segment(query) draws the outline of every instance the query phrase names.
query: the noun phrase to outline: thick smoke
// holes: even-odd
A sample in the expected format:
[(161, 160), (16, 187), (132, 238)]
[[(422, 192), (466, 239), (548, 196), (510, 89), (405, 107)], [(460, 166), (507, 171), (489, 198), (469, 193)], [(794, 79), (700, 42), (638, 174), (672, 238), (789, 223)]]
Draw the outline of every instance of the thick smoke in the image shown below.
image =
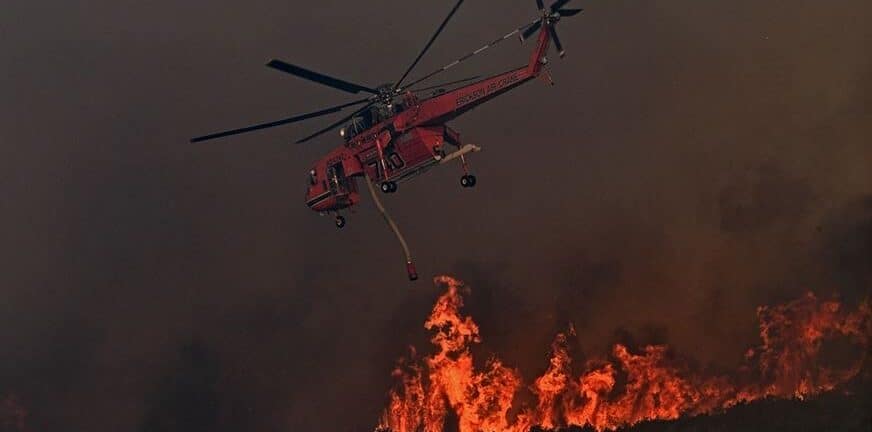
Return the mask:
[[(12, 393), (28, 412), (27, 423), (38, 430), (142, 430), (177, 419), (214, 430), (367, 429), (383, 406), (393, 360), (427, 337), (420, 324), (437, 293), (430, 285), (405, 283), (400, 252), (380, 219), (366, 202), (341, 233), (302, 205), (303, 172), (337, 140), (296, 147), (288, 143), (325, 124), (319, 121), (194, 147), (186, 143), (191, 136), (308, 111), (344, 101), (344, 95), (262, 68), (264, 60), (278, 57), (371, 86), (397, 79), (449, 7), (443, 2), (327, 2), (263, 1), (242, 8), (235, 2), (66, 2), (50, 8), (23, 2), (6, 5), (0, 17), (0, 94), (0, 257), (1, 261), (0, 398)], [(485, 150), (471, 160), (480, 185), (473, 191), (459, 188), (459, 167), (436, 169), (385, 200), (410, 240), (422, 276), (451, 272), (476, 288), (467, 305), (486, 337), (481, 346), (532, 377), (545, 370), (548, 345), (555, 332), (575, 325), (574, 356), (603, 353), (612, 342), (667, 342), (702, 364), (727, 367), (740, 361), (736, 353), (756, 339), (755, 307), (787, 301), (808, 289), (854, 302), (869, 294), (870, 277), (872, 97), (871, 8), (867, 1), (818, 2), (673, 2), (610, 1), (581, 4), (586, 14), (561, 26), (567, 59), (551, 61), (555, 87), (532, 83), (466, 115), (452, 126)], [(422, 74), (532, 18), (535, 2), (523, 0), (493, 8), (492, 2), (467, 2), (417, 71)], [(502, 70), (527, 59), (527, 48), (507, 45), (450, 78)], [(181, 349), (195, 341), (200, 357)]]
[(154, 393), (148, 398), (146, 411), (139, 429), (143, 432), (158, 431), (170, 432), (175, 431), (211, 431), (216, 429), (221, 418), (217, 386), (220, 380), (221, 368), (214, 355), (198, 342), (195, 341), (182, 347), (179, 358), (171, 371), (156, 383)]

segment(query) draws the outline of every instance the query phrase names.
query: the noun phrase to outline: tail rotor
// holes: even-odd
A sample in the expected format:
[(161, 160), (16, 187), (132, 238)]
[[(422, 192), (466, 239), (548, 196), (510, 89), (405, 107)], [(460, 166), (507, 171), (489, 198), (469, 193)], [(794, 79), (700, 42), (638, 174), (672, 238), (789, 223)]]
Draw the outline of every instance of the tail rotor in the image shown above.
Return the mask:
[(563, 17), (571, 17), (581, 13), (584, 9), (576, 8), (563, 8), (570, 0), (557, 0), (546, 9), (543, 0), (536, 0), (536, 3), (542, 18), (531, 25), (521, 33), (521, 37), (522, 41), (527, 39), (542, 28), (543, 24), (545, 25), (549, 34), (560, 57), (564, 57), (565, 51), (560, 40), (555, 28), (556, 23)]

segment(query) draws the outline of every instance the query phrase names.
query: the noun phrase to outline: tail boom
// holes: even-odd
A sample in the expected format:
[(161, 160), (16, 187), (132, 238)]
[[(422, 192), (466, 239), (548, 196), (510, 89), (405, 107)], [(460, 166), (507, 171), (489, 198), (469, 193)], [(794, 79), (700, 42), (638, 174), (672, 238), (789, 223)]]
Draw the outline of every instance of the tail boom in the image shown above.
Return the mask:
[(398, 116), (394, 126), (398, 130), (447, 122), (480, 105), (493, 99), (498, 96), (535, 78), (542, 72), (551, 38), (547, 29), (550, 24), (545, 24), (539, 34), (538, 42), (526, 66), (505, 72), (459, 88), (422, 102), (416, 107), (412, 108)]

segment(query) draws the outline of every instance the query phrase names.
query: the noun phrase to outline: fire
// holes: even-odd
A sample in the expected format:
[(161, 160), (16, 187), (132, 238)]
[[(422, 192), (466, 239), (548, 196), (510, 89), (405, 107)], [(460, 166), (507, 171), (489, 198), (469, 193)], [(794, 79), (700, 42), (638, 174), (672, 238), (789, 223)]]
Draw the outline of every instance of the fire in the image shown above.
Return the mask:
[[(842, 338), (866, 353), (872, 328), (872, 312), (866, 301), (855, 311), (845, 311), (838, 301), (821, 301), (811, 293), (783, 305), (757, 308), (762, 344), (747, 351), (744, 364), (732, 375), (701, 374), (672, 354), (666, 346), (652, 345), (635, 352), (622, 345), (615, 345), (609, 358), (589, 360), (575, 370), (566, 342), (576, 334), (572, 327), (554, 337), (547, 371), (526, 387), (519, 371), (505, 365), (497, 358), (489, 358), (483, 370), (476, 370), (469, 347), (482, 341), (478, 327), (471, 317), (462, 315), (464, 284), (456, 279), (440, 275), (434, 282), (447, 288), (439, 298), (424, 326), (433, 333), (431, 341), (437, 350), (421, 360), (413, 347), (392, 373), (397, 382), (389, 395), (389, 403), (382, 416), (378, 430), (397, 432), (442, 432), (450, 411), (457, 418), (459, 432), (525, 432), (534, 427), (550, 430), (571, 426), (591, 427), (599, 431), (616, 429), (648, 420), (667, 420), (719, 411), (735, 405), (769, 397), (806, 398), (833, 389), (859, 374), (864, 359), (861, 355), (839, 369), (820, 366), (824, 341)], [(518, 396), (529, 389), (537, 403), (524, 405), (517, 402)]]

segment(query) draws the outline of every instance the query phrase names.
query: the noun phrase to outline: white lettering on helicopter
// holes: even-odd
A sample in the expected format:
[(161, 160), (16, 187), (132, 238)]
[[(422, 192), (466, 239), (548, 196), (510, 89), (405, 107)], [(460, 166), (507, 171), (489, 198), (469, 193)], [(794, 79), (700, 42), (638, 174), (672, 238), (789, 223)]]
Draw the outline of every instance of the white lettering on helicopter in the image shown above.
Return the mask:
[(517, 72), (496, 81), (492, 82), (486, 86), (465, 94), (459, 95), (456, 100), (456, 108), (458, 108), (502, 89), (510, 85), (519, 81), (520, 79)]

